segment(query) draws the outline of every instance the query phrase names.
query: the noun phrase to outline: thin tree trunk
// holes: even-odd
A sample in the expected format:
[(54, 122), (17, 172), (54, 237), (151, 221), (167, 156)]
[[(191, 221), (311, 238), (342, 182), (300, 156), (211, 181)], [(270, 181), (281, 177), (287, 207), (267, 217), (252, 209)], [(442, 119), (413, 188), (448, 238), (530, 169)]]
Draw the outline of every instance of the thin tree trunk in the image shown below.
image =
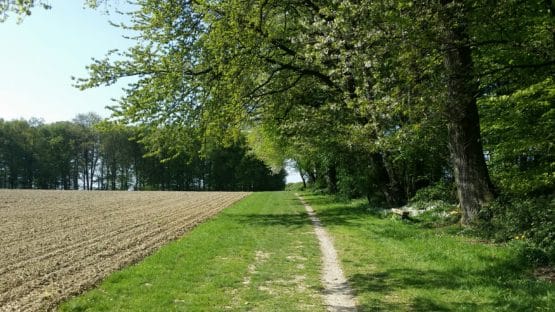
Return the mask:
[(332, 193), (333, 194), (337, 193), (337, 171), (336, 166), (337, 165), (333, 164), (327, 168), (327, 176), (328, 192)]
[(306, 181), (304, 175), (304, 173), (300, 167), (298, 168), (299, 172), (303, 185), (303, 189), (306, 189)]
[(89, 190), (92, 190), (94, 187), (94, 179), (98, 163), (99, 155), (96, 145), (93, 145), (93, 147), (91, 151), (92, 155), (90, 156), (92, 157), (90, 166), (89, 181)]
[[(388, 206), (392, 207), (396, 207), (404, 205), (406, 203), (406, 199), (403, 195), (402, 191), (399, 187), (394, 177), (390, 175), (390, 171), (387, 170), (386, 162), (383, 155), (379, 153), (372, 153), (370, 156), (370, 162), (372, 167), (374, 171), (373, 174), (380, 190), (384, 196)], [(366, 195), (370, 195), (372, 190), (368, 190), (369, 193)], [(372, 196), (366, 196), (370, 199)]]
[(444, 113), (447, 119), (450, 152), (457, 189), (457, 193), (462, 212), (462, 224), (470, 224), (475, 221), (482, 206), (494, 198), (493, 188), (483, 154), (483, 148), (480, 135), (479, 115), (476, 103), (476, 97), (478, 93), (478, 86), (473, 76), (473, 63), (465, 19), (464, 4), (445, 1), (442, 16), (445, 28), (443, 36), (444, 44), (444, 64), (446, 72), (447, 97), (444, 107)]

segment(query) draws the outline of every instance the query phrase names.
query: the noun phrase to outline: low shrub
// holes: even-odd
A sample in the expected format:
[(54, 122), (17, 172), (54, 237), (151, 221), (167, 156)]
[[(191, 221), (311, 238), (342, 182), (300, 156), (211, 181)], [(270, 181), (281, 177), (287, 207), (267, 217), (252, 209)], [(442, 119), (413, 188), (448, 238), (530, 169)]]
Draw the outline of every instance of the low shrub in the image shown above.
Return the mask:
[(409, 200), (411, 206), (419, 202), (423, 202), (424, 203), (432, 201), (442, 201), (448, 204), (457, 204), (456, 192), (456, 188), (454, 183), (442, 180), (430, 186), (421, 189), (417, 191), (415, 195)]
[(505, 196), (501, 196), (481, 212), (482, 220), (478, 227), (480, 233), (498, 242), (515, 241), (522, 241), (525, 247), (523, 253), (529, 261), (534, 264), (545, 264), (545, 262), (555, 262), (555, 198), (552, 196), (545, 196), (534, 198), (527, 198), (523, 199)]
[(457, 202), (456, 197), (456, 188), (452, 182), (444, 181), (440, 181), (432, 185), (418, 190), (414, 196), (409, 200), (408, 209), (425, 210), (425, 211), (417, 216), (417, 220), (427, 226), (442, 226), (454, 224), (460, 221), (460, 214), (459, 210), (456, 206)]
[(434, 200), (436, 201), (424, 202), (420, 201), (416, 203), (412, 207), (418, 209), (426, 209), (426, 211), (422, 213), (417, 216), (417, 220), (427, 227), (438, 227), (456, 224), (460, 222), (461, 215), (460, 210), (456, 205), (450, 204), (440, 200)]

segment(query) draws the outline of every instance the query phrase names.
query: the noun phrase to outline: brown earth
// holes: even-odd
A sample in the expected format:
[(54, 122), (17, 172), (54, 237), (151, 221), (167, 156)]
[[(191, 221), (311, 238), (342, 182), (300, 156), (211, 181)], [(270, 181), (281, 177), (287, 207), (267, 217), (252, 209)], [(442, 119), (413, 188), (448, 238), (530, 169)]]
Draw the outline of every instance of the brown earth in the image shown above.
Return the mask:
[(38, 311), (54, 309), (59, 302), (96, 284), (110, 273), (135, 262), (150, 254), (164, 244), (181, 236), (190, 229), (248, 194), (235, 192), (140, 192), (0, 190), (0, 311)]

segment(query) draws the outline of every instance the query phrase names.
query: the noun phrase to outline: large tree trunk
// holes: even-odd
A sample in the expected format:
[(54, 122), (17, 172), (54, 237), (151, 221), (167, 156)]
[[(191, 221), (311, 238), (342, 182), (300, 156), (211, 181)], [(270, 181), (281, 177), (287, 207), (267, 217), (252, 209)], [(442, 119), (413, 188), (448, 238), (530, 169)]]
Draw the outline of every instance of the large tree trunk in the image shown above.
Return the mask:
[(447, 97), (444, 107), (444, 113), (447, 119), (450, 152), (457, 189), (457, 193), (462, 212), (462, 224), (470, 224), (474, 222), (482, 206), (492, 199), (494, 194), (487, 167), (484, 158), (480, 132), (479, 116), (476, 101), (478, 86), (473, 74), (473, 64), (465, 16), (464, 4), (456, 1), (444, 1), (444, 6), (442, 14), (445, 29), (443, 34), (444, 52), (444, 65), (446, 72)]

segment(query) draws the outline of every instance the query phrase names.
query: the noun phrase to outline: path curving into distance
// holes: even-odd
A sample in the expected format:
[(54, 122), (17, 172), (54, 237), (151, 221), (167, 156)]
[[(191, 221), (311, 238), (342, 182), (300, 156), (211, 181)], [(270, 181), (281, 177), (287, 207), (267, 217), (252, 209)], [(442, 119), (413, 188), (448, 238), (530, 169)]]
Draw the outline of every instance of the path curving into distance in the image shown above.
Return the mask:
[(346, 278), (345, 277), (341, 268), (339, 260), (331, 238), (316, 215), (311, 206), (307, 204), (299, 194), (295, 194), (304, 206), (314, 227), (315, 233), (319, 242), (322, 255), (323, 268), (322, 271), (322, 280), (324, 288), (324, 297), (328, 311), (339, 312), (348, 312), (357, 311), (355, 298)]

